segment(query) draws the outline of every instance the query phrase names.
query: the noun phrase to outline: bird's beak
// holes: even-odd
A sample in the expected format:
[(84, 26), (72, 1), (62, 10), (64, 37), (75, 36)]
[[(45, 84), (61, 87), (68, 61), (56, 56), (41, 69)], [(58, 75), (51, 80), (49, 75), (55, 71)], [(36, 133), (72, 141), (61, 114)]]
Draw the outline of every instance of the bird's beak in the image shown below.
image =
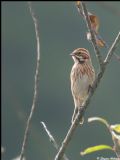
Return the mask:
[(74, 56), (74, 55), (73, 51), (71, 54), (70, 52), (70, 56)]

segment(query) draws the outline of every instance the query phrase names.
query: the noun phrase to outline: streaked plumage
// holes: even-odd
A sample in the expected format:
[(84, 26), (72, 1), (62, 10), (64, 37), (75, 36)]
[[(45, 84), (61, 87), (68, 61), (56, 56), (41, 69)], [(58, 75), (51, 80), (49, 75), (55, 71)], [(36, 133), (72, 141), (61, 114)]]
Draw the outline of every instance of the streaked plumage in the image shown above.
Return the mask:
[(71, 82), (71, 89), (74, 101), (75, 108), (74, 111), (72, 118), (72, 122), (73, 122), (76, 115), (78, 111), (78, 110), (82, 105), (85, 101), (88, 95), (89, 91), (89, 87), (92, 85), (95, 78), (95, 74), (94, 69), (92, 65), (91, 59), (88, 50), (87, 50), (83, 48), (76, 48), (71, 54), (72, 57), (74, 61), (74, 64), (72, 68), (70, 76)]

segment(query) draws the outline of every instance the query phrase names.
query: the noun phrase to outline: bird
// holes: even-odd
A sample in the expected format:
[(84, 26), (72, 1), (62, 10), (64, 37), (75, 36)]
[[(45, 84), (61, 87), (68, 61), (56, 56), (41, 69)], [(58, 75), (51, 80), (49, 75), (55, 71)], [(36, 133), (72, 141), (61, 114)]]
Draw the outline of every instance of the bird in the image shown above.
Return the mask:
[[(70, 75), (71, 86), (71, 90), (74, 102), (74, 111), (72, 117), (71, 123), (73, 123), (76, 116), (80, 108), (86, 100), (88, 96), (90, 88), (90, 86), (91, 88), (95, 79), (95, 71), (93, 66), (92, 63), (89, 51), (87, 49), (83, 48), (77, 48), (71, 53), (70, 54), (72, 57), (74, 61), (74, 65), (72, 67)], [(80, 119), (80, 124), (83, 124), (84, 120), (83, 116), (81, 120)]]

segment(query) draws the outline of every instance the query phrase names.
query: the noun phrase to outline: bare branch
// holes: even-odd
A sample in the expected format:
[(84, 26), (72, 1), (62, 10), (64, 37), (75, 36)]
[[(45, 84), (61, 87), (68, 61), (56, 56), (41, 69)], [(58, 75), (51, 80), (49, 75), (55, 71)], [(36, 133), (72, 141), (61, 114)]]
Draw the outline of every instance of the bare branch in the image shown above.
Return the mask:
[(32, 105), (29, 117), (28, 118), (25, 131), (24, 136), (22, 147), (20, 156), (20, 160), (24, 159), (23, 158), (26, 146), (29, 133), (30, 125), (32, 119), (32, 115), (33, 116), (36, 105), (38, 94), (38, 90), (39, 78), (39, 74), (40, 58), (40, 40), (39, 35), (38, 22), (34, 12), (32, 8), (32, 3), (30, 2), (28, 2), (29, 10), (30, 8), (30, 13), (32, 17), (34, 23), (36, 36), (37, 46), (37, 62), (35, 76), (34, 89), (34, 93)]
[[(47, 128), (47, 127), (44, 122), (41, 122), (41, 123), (47, 134), (50, 140), (50, 141), (56, 149), (57, 151), (59, 148), (59, 147), (57, 143), (54, 138), (50, 132)], [(65, 154), (64, 153), (63, 158), (65, 160), (69, 160)]]
[[(105, 64), (109, 63), (110, 60), (114, 52), (114, 51), (119, 43), (120, 46), (120, 32), (119, 32), (114, 42), (109, 50), (107, 55), (104, 61), (104, 65)], [(116, 45), (115, 46), (115, 44), (116, 44)]]
[(57, 143), (54, 138), (50, 132), (47, 128), (47, 127), (44, 122), (41, 122), (41, 123), (47, 134), (50, 140), (50, 141), (57, 150), (59, 147)]
[[(112, 45), (109, 51), (108, 52), (105, 62), (103, 63), (102, 59), (100, 57), (102, 56), (99, 54), (99, 50), (95, 52), (98, 56), (99, 61), (101, 68), (101, 70), (100, 71), (96, 77), (96, 78), (91, 89), (90, 90), (87, 100), (85, 102), (81, 108), (80, 106), (80, 109), (78, 113), (75, 118), (74, 122), (73, 123), (70, 127), (65, 138), (64, 139), (58, 152), (55, 157), (55, 160), (61, 160), (67, 148), (67, 147), (71, 140), (79, 124), (81, 118), (84, 117), (85, 112), (88, 107), (89, 104), (93, 95), (97, 88), (100, 83), (101, 78), (102, 78), (107, 65), (110, 61), (110, 60), (112, 57), (113, 53), (115, 50), (117, 46), (119, 41), (120, 41), (120, 33), (119, 33)], [(85, 10), (84, 12), (87, 16), (86, 20), (87, 22), (88, 28), (89, 30), (92, 29), (88, 27), (91, 27), (90, 24), (88, 26), (88, 16), (87, 11), (84, 4), (83, 5), (83, 10)], [(93, 46), (96, 47), (97, 47), (95, 43), (94, 45), (94, 39), (93, 42)], [(91, 36), (93, 34), (94, 36), (94, 34), (92, 31), (91, 34), (92, 32)]]
[(101, 71), (103, 68), (103, 60), (99, 50), (96, 42), (95, 33), (92, 28), (91, 25), (91, 24), (88, 13), (86, 6), (84, 2), (81, 2), (82, 7), (85, 18), (86, 23), (88, 30), (89, 31), (91, 35), (91, 39), (92, 43), (96, 56), (97, 56), (100, 67)]

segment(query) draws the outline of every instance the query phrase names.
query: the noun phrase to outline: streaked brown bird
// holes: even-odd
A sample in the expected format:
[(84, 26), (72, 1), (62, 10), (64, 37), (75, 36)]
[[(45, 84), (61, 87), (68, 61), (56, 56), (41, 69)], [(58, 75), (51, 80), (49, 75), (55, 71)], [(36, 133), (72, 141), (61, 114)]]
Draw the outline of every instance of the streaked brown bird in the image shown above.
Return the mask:
[[(72, 68), (70, 76), (71, 84), (71, 91), (73, 96), (74, 102), (75, 107), (74, 110), (72, 118), (72, 124), (74, 120), (79, 109), (86, 100), (88, 96), (89, 90), (93, 83), (95, 79), (95, 73), (94, 68), (92, 64), (90, 56), (89, 51), (84, 48), (77, 48), (70, 54), (72, 57), (74, 61), (74, 64)], [(83, 124), (83, 117), (80, 122), (80, 124)]]

